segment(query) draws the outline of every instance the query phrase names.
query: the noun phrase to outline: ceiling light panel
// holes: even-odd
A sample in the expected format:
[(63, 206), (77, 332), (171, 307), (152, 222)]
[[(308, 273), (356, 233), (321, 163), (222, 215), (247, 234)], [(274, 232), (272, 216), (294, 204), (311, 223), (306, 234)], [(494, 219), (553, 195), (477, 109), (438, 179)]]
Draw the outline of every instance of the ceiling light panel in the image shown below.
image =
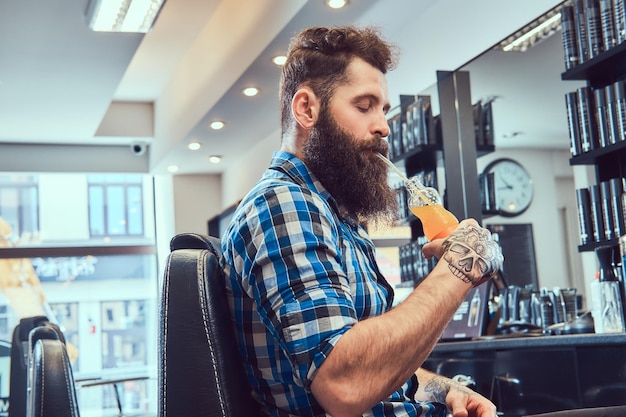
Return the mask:
[(150, 31), (160, 11), (165, 0), (90, 0), (88, 8), (87, 17), (89, 26), (93, 31), (114, 32), (123, 32), (146, 33)]
[(500, 43), (494, 48), (507, 52), (513, 51), (518, 52), (524, 52), (529, 48), (547, 39), (561, 29), (561, 6), (559, 5), (533, 21)]

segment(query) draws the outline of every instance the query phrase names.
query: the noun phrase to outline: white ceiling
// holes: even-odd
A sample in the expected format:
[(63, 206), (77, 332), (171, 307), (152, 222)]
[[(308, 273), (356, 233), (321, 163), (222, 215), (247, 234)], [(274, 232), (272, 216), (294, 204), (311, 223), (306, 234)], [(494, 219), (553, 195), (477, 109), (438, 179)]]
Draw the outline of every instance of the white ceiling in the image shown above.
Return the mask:
[[(391, 98), (397, 101), (400, 94), (416, 94), (428, 89), (436, 81), (436, 71), (458, 69), (525, 24), (561, 2), (554, 0), (517, 1), (483, 0), (353, 0), (342, 10), (327, 9), (323, 0), (167, 0), (153, 30), (147, 35), (98, 33), (88, 30), (85, 18), (88, 0), (1, 0), (0, 5), (0, 165), (0, 170), (33, 170), (29, 157), (2, 160), (3, 149), (25, 149), (53, 160), (53, 149), (62, 149), (66, 156), (74, 148), (82, 150), (73, 159), (84, 159), (86, 145), (97, 150), (98, 169), (120, 170), (124, 159), (101, 150), (123, 148), (130, 158), (146, 162), (140, 168), (156, 174), (165, 172), (168, 164), (179, 164), (181, 173), (219, 173), (236, 163), (239, 156), (261, 140), (273, 136), (279, 144), (277, 98), (279, 68), (270, 62), (273, 56), (285, 52), (290, 36), (310, 25), (373, 24), (380, 27), (384, 37), (401, 47), (400, 67), (388, 75)], [(523, 147), (566, 148), (568, 144), (563, 94), (577, 85), (559, 81), (563, 66), (560, 35), (524, 53), (488, 52), (469, 65), (473, 101), (492, 95), (502, 96), (494, 105), (497, 147)], [(131, 155), (129, 144), (139, 142), (150, 145), (142, 158)], [(243, 86), (258, 86), (262, 92), (252, 99), (241, 96)], [(226, 121), (226, 128), (215, 133), (206, 125), (217, 118)], [(199, 140), (204, 147), (191, 153), (185, 146), (192, 140)], [(209, 164), (207, 156), (220, 153), (224, 159), (220, 165)], [(502, 136), (516, 131), (525, 133), (503, 141)]]

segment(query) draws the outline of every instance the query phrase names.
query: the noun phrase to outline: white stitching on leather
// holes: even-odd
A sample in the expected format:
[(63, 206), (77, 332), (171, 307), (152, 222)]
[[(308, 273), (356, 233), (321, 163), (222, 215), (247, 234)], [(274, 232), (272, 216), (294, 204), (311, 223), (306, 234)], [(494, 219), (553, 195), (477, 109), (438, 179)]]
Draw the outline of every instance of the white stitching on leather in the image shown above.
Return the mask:
[(166, 402), (167, 394), (167, 359), (166, 361), (167, 353), (168, 325), (168, 321), (167, 317), (169, 309), (169, 300), (170, 274), (172, 259), (172, 254), (169, 254), (163, 286), (163, 296), (162, 305), (164, 316), (158, 318), (163, 320), (163, 335), (161, 360), (162, 374), (162, 381), (160, 381), (162, 386), (162, 403), (163, 417), (167, 415), (167, 400)]
[(62, 342), (59, 342), (59, 346), (61, 347), (61, 353), (63, 365), (63, 368), (66, 384), (67, 393), (70, 394), (68, 398), (70, 407), (72, 411), (72, 416), (76, 415), (73, 402), (71, 399), (71, 395), (73, 388), (73, 382), (70, 377), (67, 371), (69, 366), (68, 359), (65, 350), (64, 346), (61, 345)]
[[(42, 341), (41, 368), (41, 394), (40, 415), (42, 417), (44, 417), (44, 399), (45, 377), (45, 355), (43, 355), (43, 343)], [(34, 357), (34, 349), (30, 352), (32, 353)], [(33, 395), (32, 391), (30, 395)]]
[(216, 381), (218, 397), (223, 417), (227, 417), (225, 407), (225, 401), (223, 397), (223, 390), (220, 383), (214, 349), (213, 343), (209, 333), (209, 327), (207, 323), (207, 319), (208, 315), (205, 294), (205, 284), (202, 278), (204, 275), (207, 255), (212, 253), (206, 249), (201, 252), (203, 256), (198, 260), (197, 267), (197, 271), (200, 306), (202, 310), (202, 317), (210, 353), (210, 358), (213, 364), (214, 376)]

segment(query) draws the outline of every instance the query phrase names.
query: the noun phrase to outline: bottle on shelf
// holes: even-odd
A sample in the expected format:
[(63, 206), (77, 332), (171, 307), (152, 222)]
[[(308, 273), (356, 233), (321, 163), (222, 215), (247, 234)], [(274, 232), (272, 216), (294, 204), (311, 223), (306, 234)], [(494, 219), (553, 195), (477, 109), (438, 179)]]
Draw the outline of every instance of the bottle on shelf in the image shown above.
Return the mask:
[[(600, 298), (598, 315), (601, 322), (600, 329), (602, 333), (613, 333), (626, 331), (624, 320), (624, 314), (620, 281), (614, 271), (613, 260), (614, 246), (600, 246), (595, 249), (598, 261), (599, 277), (598, 276)], [(596, 326), (596, 334), (599, 330)], [(596, 322), (594, 316), (594, 323)]]
[(547, 288), (541, 288), (539, 300), (540, 304), (540, 308), (541, 326), (544, 332), (544, 333), (548, 331), (548, 327), (555, 324), (554, 315), (554, 302)]

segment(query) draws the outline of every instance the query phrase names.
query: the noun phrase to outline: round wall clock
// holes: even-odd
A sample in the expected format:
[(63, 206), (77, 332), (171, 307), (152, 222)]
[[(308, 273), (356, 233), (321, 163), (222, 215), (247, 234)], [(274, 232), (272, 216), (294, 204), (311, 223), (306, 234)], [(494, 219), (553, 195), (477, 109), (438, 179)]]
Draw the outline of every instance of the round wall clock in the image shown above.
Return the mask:
[(495, 195), (499, 214), (505, 216), (511, 217), (516, 216), (522, 213), (530, 206), (533, 195), (533, 185), (532, 180), (529, 174), (523, 166), (515, 160), (508, 158), (500, 158), (489, 163), (484, 171), (485, 175), (493, 173), (494, 177)]

